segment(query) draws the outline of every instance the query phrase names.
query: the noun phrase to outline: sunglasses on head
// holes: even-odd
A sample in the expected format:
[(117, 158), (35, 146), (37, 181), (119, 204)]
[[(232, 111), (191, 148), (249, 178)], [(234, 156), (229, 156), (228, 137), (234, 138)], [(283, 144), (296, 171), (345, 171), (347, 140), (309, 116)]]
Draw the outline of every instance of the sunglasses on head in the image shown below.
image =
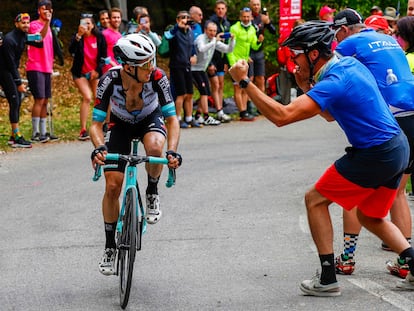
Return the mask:
[(89, 13), (82, 13), (81, 16), (81, 18), (92, 18), (93, 16), (93, 14)]
[(178, 16), (178, 19), (188, 19), (191, 17), (187, 15), (181, 15), (183, 16)]

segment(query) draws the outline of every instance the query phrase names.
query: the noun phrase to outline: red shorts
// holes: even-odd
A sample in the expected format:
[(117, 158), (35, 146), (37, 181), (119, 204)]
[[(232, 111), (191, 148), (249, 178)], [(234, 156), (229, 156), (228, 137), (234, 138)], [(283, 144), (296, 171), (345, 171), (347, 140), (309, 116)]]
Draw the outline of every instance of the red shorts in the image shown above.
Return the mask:
[(346, 210), (350, 210), (355, 207), (356, 207), (366, 216), (377, 218), (382, 218), (386, 217), (392, 205), (397, 193), (397, 189), (393, 189), (381, 186), (377, 188), (370, 188), (362, 187), (346, 179), (338, 173), (334, 165), (331, 165), (315, 184), (315, 188), (321, 195), (343, 207)]

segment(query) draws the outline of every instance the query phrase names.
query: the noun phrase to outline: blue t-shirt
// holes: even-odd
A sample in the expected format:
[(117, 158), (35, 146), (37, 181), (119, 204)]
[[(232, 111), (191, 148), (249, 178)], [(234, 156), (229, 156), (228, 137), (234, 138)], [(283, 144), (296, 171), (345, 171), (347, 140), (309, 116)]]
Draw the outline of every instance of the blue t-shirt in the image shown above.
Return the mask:
[[(386, 102), (390, 105), (407, 111), (414, 110), (414, 77), (410, 70), (408, 62), (404, 52), (398, 43), (392, 36), (378, 33), (372, 29), (365, 29), (348, 37), (337, 45), (335, 52), (343, 56), (352, 56), (356, 58), (366, 66), (374, 76), (381, 92)], [(396, 75), (398, 82), (388, 85), (386, 79), (388, 69), (392, 69), (392, 72)]]
[(400, 128), (383, 98), (380, 92), (373, 76), (370, 72), (364, 65), (354, 58), (350, 57), (345, 57), (338, 60), (335, 56), (326, 65), (326, 70), (321, 76), (318, 82), (307, 93), (320, 107), (322, 111), (326, 110), (332, 115), (343, 130), (352, 146), (356, 148), (367, 148), (379, 145), (387, 141), (401, 132)]

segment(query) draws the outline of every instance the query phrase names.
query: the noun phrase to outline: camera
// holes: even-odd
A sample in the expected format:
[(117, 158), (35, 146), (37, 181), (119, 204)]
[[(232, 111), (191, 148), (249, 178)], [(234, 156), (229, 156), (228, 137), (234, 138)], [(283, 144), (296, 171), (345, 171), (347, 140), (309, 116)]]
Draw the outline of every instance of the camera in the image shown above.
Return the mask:
[(229, 32), (224, 32), (220, 37), (224, 39), (229, 39), (231, 37), (231, 33)]
[(262, 14), (267, 15), (268, 13), (268, 12), (266, 7), (263, 7), (262, 10)]
[(193, 26), (195, 24), (194, 20), (188, 19), (186, 25)]
[(41, 41), (42, 37), (39, 33), (35, 33), (37, 34), (27, 34), (27, 41), (31, 41), (29, 42), (36, 41)]

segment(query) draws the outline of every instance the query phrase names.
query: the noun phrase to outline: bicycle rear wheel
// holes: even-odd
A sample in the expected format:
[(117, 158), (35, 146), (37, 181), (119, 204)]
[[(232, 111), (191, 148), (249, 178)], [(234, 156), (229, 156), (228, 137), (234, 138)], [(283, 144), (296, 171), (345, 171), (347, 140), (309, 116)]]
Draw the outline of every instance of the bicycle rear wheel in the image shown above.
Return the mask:
[(137, 193), (133, 189), (129, 189), (126, 194), (125, 205), (125, 213), (123, 217), (123, 224), (119, 248), (119, 266), (120, 288), (120, 304), (123, 309), (125, 309), (128, 303), (131, 287), (133, 272), (136, 250), (136, 245), (137, 219), (136, 215)]

